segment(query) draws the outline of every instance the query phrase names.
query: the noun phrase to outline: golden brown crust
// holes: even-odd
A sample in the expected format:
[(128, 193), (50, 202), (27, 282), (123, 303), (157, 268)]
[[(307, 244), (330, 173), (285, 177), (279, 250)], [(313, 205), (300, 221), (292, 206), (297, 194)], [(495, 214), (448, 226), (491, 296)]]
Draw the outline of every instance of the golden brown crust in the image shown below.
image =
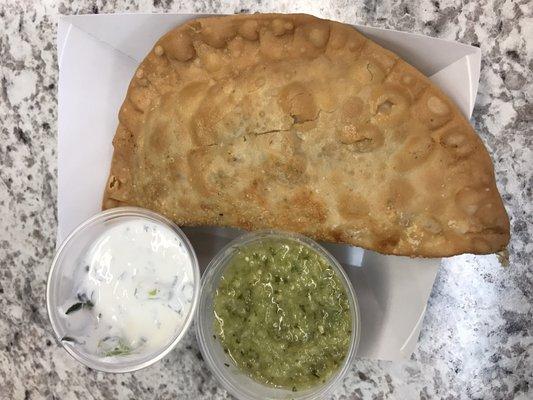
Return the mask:
[(119, 114), (119, 126), (113, 143), (115, 150), (103, 204), (104, 209), (127, 204), (149, 208), (165, 214), (181, 225), (207, 225), (234, 226), (248, 229), (275, 228), (296, 231), (323, 240), (347, 243), (389, 254), (436, 257), (465, 253), (491, 253), (503, 249), (509, 241), (509, 221), (496, 187), (491, 160), (483, 144), (456, 106), (419, 71), (346, 25), (305, 15), (256, 14), (197, 19), (171, 30), (159, 40), (137, 70)]

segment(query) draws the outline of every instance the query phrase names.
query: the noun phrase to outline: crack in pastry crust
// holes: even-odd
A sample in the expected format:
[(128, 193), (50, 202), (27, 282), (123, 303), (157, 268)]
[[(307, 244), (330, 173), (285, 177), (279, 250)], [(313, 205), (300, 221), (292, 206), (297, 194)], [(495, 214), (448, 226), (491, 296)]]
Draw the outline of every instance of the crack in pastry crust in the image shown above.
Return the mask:
[(273, 228), (297, 231), (318, 239), (346, 243), (388, 254), (435, 257), (465, 253), (491, 253), (503, 249), (509, 241), (509, 221), (496, 187), (492, 163), (484, 145), (454, 104), (416, 69), (346, 25), (305, 15), (255, 14), (191, 20), (161, 37), (136, 71), (119, 114), (119, 125), (113, 142), (115, 150), (103, 204), (104, 209), (126, 204), (146, 207), (167, 215), (179, 224), (233, 226), (248, 229)]

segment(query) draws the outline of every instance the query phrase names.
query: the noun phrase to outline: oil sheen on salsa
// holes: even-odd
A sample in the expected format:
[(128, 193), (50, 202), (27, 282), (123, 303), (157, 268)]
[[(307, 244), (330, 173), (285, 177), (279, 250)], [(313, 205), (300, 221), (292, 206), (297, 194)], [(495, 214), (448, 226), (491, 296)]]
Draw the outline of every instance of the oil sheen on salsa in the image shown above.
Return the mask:
[(298, 241), (289, 239), (263, 239), (240, 248), (231, 259), (217, 290), (214, 303), (215, 329), (225, 351), (238, 367), (255, 380), (268, 385), (296, 391), (323, 383), (341, 366), (347, 354), (350, 343), (352, 323), (347, 294), (341, 282), (327, 260), (319, 253)]

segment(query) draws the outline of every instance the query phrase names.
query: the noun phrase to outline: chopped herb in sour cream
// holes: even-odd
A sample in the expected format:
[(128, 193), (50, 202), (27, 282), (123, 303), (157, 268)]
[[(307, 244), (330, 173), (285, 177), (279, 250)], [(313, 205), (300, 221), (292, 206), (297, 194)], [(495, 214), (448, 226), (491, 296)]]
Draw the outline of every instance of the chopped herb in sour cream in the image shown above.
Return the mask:
[(63, 337), (62, 341), (83, 344), (89, 352), (102, 357), (115, 357), (154, 351), (169, 343), (180, 326), (184, 324), (192, 305), (194, 289), (193, 263), (182, 241), (169, 228), (154, 222), (135, 219), (112, 226), (107, 230), (91, 245), (78, 265), (76, 290), (69, 302), (63, 306), (69, 335)]

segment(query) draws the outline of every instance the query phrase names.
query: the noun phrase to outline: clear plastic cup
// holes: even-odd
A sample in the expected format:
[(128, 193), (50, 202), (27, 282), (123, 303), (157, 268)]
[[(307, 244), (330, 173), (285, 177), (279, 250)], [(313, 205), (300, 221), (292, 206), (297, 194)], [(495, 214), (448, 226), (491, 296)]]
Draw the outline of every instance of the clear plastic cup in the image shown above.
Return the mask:
[[(77, 227), (60, 246), (52, 263), (48, 278), (46, 299), (49, 318), (56, 337), (70, 355), (83, 364), (93, 369), (108, 372), (119, 373), (135, 371), (148, 366), (159, 360), (169, 353), (180, 340), (188, 329), (193, 319), (199, 295), (200, 279), (200, 271), (196, 255), (188, 239), (178, 226), (169, 220), (156, 213), (144, 209), (133, 207), (119, 207), (99, 213), (90, 218)], [(147, 353), (132, 354), (127, 356), (103, 357), (90, 353), (82, 346), (70, 341), (61, 340), (70, 333), (64, 316), (64, 312), (61, 308), (73, 293), (76, 283), (76, 270), (77, 262), (100, 236), (106, 230), (116, 225), (127, 221), (140, 219), (158, 224), (169, 229), (180, 239), (186, 252), (190, 259), (193, 272), (193, 295), (191, 304), (182, 324), (178, 325), (173, 335), (162, 347)]]
[[(230, 243), (215, 256), (208, 266), (202, 278), (198, 307), (196, 311), (196, 334), (203, 357), (216, 378), (227, 391), (239, 399), (311, 399), (324, 398), (335, 389), (349, 369), (357, 350), (360, 334), (360, 318), (358, 304), (354, 290), (346, 274), (340, 265), (322, 246), (310, 239), (300, 235), (276, 231), (261, 231), (242, 235)], [(345, 288), (349, 300), (352, 319), (352, 334), (348, 352), (342, 365), (325, 383), (305, 390), (295, 392), (285, 389), (267, 386), (252, 379), (239, 369), (223, 350), (219, 340), (215, 338), (213, 303), (217, 287), (229, 261), (238, 249), (249, 244), (271, 238), (277, 238), (294, 240), (320, 253), (331, 265)]]

